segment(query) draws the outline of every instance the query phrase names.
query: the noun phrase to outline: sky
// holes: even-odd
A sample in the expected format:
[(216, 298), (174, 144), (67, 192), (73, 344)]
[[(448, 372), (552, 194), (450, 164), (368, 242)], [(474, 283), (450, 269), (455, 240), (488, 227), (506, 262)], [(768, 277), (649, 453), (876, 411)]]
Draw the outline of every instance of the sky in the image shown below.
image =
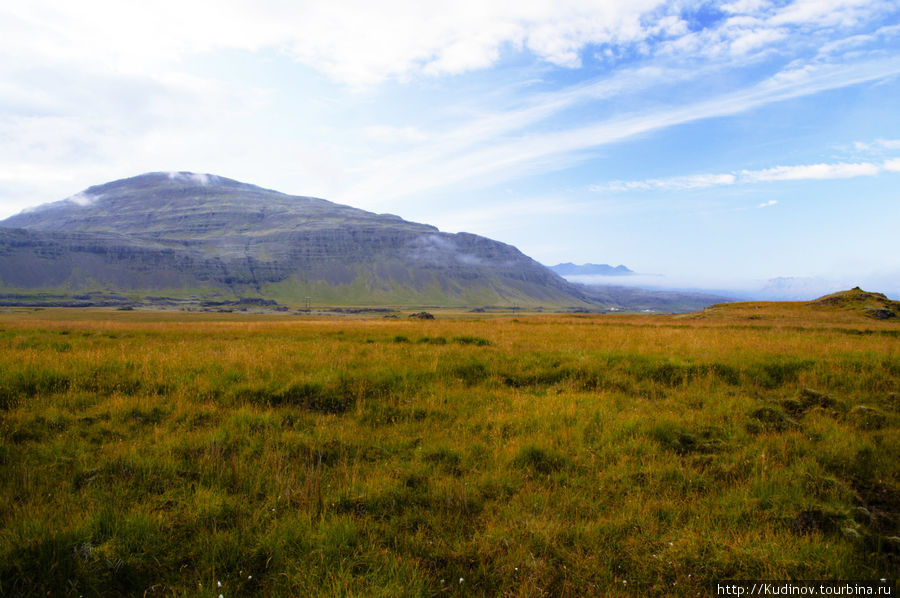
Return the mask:
[(900, 6), (898, 0), (736, 0), (723, 2), (638, 0), (458, 0), (452, 3), (417, 0), (235, 1), (32, 0), (0, 4), (0, 218), (70, 196), (92, 185), (154, 171), (189, 171), (215, 174), (297, 195), (308, 195), (510, 243), (545, 265), (562, 262), (623, 264), (640, 274), (610, 282), (653, 287), (741, 291), (747, 297), (804, 298), (858, 285), (900, 298)]

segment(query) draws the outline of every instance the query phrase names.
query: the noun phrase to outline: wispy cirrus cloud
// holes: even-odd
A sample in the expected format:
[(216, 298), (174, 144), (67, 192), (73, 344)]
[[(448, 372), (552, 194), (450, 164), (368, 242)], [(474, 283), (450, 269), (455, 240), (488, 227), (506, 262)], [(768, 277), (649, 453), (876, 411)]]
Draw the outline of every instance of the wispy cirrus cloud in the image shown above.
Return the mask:
[(363, 133), (367, 136), (376, 140), (390, 143), (397, 142), (415, 142), (427, 140), (427, 134), (418, 128), (413, 126), (406, 126), (402, 127), (386, 125), (371, 125), (363, 128)]
[[(317, 193), (363, 206), (383, 202), (385, 197), (406, 199), (458, 184), (489, 186), (516, 176), (560, 170), (581, 162), (588, 151), (675, 125), (739, 113), (779, 101), (884, 78), (900, 73), (897, 56), (870, 44), (898, 35), (894, 28), (876, 24), (900, 12), (894, 0), (739, 0), (718, 6), (705, 0), (534, 0), (530, 2), (461, 0), (451, 6), (414, 0), (311, 2), (285, 3), (277, 0), (191, 1), (86, 0), (76, 3), (37, 0), (0, 6), (0, 53), (12, 58), (0, 65), (0, 128), (6, 150), (0, 149), (0, 184), (19, 185), (1, 175), (28, 163), (34, 181), (50, 181), (64, 172), (68, 181), (97, 182), (113, 171), (118, 175), (163, 167), (201, 167), (274, 185), (270, 172), (287, 173), (276, 182), (289, 190)], [(508, 93), (488, 85), (477, 90), (478, 100), (453, 94), (452, 85), (438, 89), (435, 110), (443, 116), (431, 121), (403, 113), (403, 108), (367, 112), (381, 88), (436, 81), (497, 66), (505, 62), (528, 62), (527, 75), (538, 82)], [(279, 72), (279, 82), (293, 83), (292, 112), (276, 115), (268, 100), (270, 90), (253, 78), (246, 85), (196, 67), (223, 55), (226, 59), (256, 57), (255, 66), (287, 63), (296, 70)], [(326, 89), (352, 118), (323, 116), (297, 104)], [(22, 201), (38, 201), (58, 191), (36, 187), (18, 191)], [(751, 75), (731, 73), (771, 59), (772, 66)], [(312, 92), (303, 76), (315, 71), (325, 76)], [(699, 93), (667, 93), (683, 83)], [(699, 81), (730, 81), (730, 85), (706, 86)], [(705, 181), (686, 179), (679, 183), (690, 188)], [(563, 88), (551, 79), (565, 71)]]
[[(756, 170), (743, 170), (721, 174), (701, 174), (635, 181), (615, 181), (589, 186), (590, 191), (602, 193), (613, 193), (637, 190), (648, 191), (677, 191), (707, 188), (728, 185), (750, 184), (789, 181), (842, 179), (877, 175), (884, 172), (900, 172), (900, 159), (891, 159), (881, 163), (867, 162), (849, 163), (845, 162), (782, 166)], [(778, 201), (771, 201), (758, 207), (773, 205)]]
[(853, 145), (857, 151), (866, 152), (885, 150), (896, 150), (900, 149), (900, 140), (888, 139), (878, 139), (871, 142), (855, 142)]
[[(396, 198), (486, 178), (495, 183), (528, 173), (534, 174), (567, 168), (585, 159), (583, 152), (670, 127), (706, 119), (738, 114), (773, 103), (900, 74), (900, 57), (851, 64), (823, 64), (783, 70), (756, 84), (740, 90), (704, 100), (591, 122), (579, 122), (565, 129), (541, 133), (529, 132), (526, 127), (549, 118), (589, 95), (590, 86), (547, 94), (527, 108), (477, 120), (445, 134), (429, 135), (429, 144), (397, 154), (389, 155), (370, 165), (357, 182), (340, 194), (341, 201), (363, 203), (388, 194)], [(618, 186), (632, 184), (632, 189), (669, 186), (683, 189), (737, 182), (739, 178), (753, 175), (738, 173), (682, 176), (666, 183), (659, 180), (616, 182)], [(757, 176), (790, 177), (793, 171), (761, 173)]]
[(818, 164), (791, 166), (778, 166), (771, 168), (754, 171), (746, 170), (740, 172), (740, 181), (748, 183), (783, 181), (836, 179), (851, 178), (862, 176), (873, 176), (879, 174), (884, 169), (882, 165), (871, 163), (835, 163), (829, 164), (822, 163)]
[[(602, 190), (611, 191), (654, 190), (687, 190), (734, 184), (738, 180), (734, 174), (699, 174), (657, 179), (650, 179), (638, 181), (615, 181), (604, 186)], [(600, 186), (596, 186), (591, 189), (597, 191), (601, 190)]]
[(770, 20), (774, 25), (785, 24), (828, 27), (835, 26), (849, 27), (869, 18), (872, 14), (890, 9), (892, 3), (888, 0), (798, 0), (792, 3), (782, 6), (775, 10)]

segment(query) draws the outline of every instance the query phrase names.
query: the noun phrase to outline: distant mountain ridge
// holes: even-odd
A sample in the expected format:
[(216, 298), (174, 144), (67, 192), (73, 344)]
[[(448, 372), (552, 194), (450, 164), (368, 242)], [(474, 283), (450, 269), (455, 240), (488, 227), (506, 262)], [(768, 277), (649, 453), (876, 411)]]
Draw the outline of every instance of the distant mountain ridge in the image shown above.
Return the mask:
[(307, 301), (337, 305), (542, 305), (589, 307), (594, 304), (582, 291), (509, 245), (468, 233), (451, 234), (389, 214), (376, 214), (313, 197), (293, 196), (213, 175), (155, 172), (94, 186), (69, 198), (29, 210), (0, 222), (0, 288), (5, 292), (46, 291), (60, 293), (108, 292), (212, 298), (261, 297), (295, 303)]
[(624, 276), (635, 274), (632, 270), (623, 265), (619, 265), (614, 267), (607, 264), (596, 264), (588, 263), (579, 265), (569, 262), (554, 265), (548, 267), (553, 271), (561, 276), (578, 275)]

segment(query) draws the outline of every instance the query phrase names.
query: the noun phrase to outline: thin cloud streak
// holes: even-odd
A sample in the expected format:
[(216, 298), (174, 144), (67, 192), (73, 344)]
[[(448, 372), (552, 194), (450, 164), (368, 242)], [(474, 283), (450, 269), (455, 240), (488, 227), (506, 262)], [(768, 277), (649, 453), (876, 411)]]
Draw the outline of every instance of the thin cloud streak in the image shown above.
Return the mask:
[(795, 166), (782, 166), (756, 171), (741, 171), (741, 180), (747, 183), (781, 181), (834, 179), (851, 178), (862, 176), (873, 176), (879, 174), (882, 170), (879, 165), (871, 163), (844, 163), (826, 164), (818, 164)]
[(651, 179), (640, 181), (618, 181), (610, 183), (605, 186), (597, 186), (591, 190), (621, 191), (640, 190), (683, 190), (700, 189), (709, 187), (734, 184), (738, 178), (732, 174), (699, 174), (674, 177), (662, 179)]
[[(892, 159), (880, 164), (870, 162), (856, 163), (825, 163), (805, 165), (781, 166), (758, 170), (743, 170), (732, 173), (691, 175), (641, 181), (614, 181), (609, 183), (589, 186), (591, 192), (610, 193), (638, 190), (651, 190), (674, 191), (706, 188), (727, 185), (764, 183), (768, 182), (814, 180), (841, 179), (868, 176), (875, 176), (883, 172), (900, 172), (900, 159)], [(777, 203), (773, 201), (758, 207), (763, 207)]]
[[(591, 102), (613, 98), (620, 95), (644, 91), (657, 86), (660, 80), (670, 84), (689, 81), (716, 70), (712, 67), (690, 70), (649, 66), (624, 71), (605, 79), (573, 86), (560, 91), (537, 94), (523, 107), (501, 110), (488, 110), (467, 122), (450, 126), (444, 131), (419, 131), (420, 136), (428, 141), (414, 146), (410, 150), (396, 152), (368, 162), (364, 167), (357, 170), (358, 182), (339, 195), (342, 200), (363, 206), (387, 194), (393, 197), (401, 196), (455, 182), (457, 177), (447, 177), (435, 172), (435, 165), (448, 165), (450, 160), (461, 160), (482, 148), (506, 139), (519, 139), (514, 134), (549, 119), (566, 110)], [(441, 170), (448, 171), (449, 165)]]
[[(378, 162), (384, 166), (339, 196), (343, 201), (363, 203), (374, 198), (398, 198), (462, 183), (476, 184), (487, 179), (493, 184), (526, 174), (536, 174), (571, 166), (583, 159), (582, 152), (669, 127), (715, 117), (731, 116), (773, 103), (889, 77), (900, 73), (900, 57), (858, 64), (810, 67), (783, 71), (747, 89), (684, 106), (668, 108), (648, 113), (616, 118), (558, 132), (506, 137), (494, 142), (495, 135), (485, 136), (477, 133), (478, 125), (463, 128), (475, 133), (470, 140), (456, 134), (448, 144), (437, 143), (399, 156), (387, 156)], [(548, 117), (571, 104), (571, 92), (562, 92), (562, 98), (549, 94), (544, 103), (513, 115), (505, 125), (511, 131), (517, 125)]]
[[(189, 3), (161, 0), (151, 6), (129, 0), (113, 3), (90, 0), (71, 5), (36, 0), (0, 8), (0, 49), (16, 59), (0, 67), (0, 94), (21, 108), (27, 119), (13, 110), (0, 119), (0, 132), (10, 142), (0, 156), (0, 179), (24, 199), (22, 165), (35, 186), (32, 202), (47, 196), (47, 180), (71, 193), (68, 180), (93, 182), (162, 167), (201, 168), (302, 193), (313, 193), (360, 206), (382, 205), (395, 200), (429, 200), (427, 192), (495, 185), (518, 176), (534, 176), (579, 164), (595, 149), (676, 125), (736, 114), (783, 100), (891, 76), (899, 71), (897, 58), (865, 62), (881, 50), (868, 47), (874, 39), (897, 36), (898, 25), (867, 32), (852, 27), (898, 8), (891, 0), (802, 0), (798, 2), (737, 1), (721, 7), (729, 18), (696, 28), (691, 15), (709, 3), (648, 0), (498, 2), (487, 6), (479, 0), (462, 0), (451, 10), (434, 11), (434, 4), (413, 1), (302, 3), (238, 0), (224, 5), (206, 0)], [(476, 116), (435, 127), (403, 114), (372, 122), (347, 119), (360, 128), (349, 133), (323, 116), (320, 130), (295, 125), (295, 134), (274, 140), (305, 108), (283, 117), (286, 127), (260, 128), (267, 96), (256, 82), (232, 86), (203, 70), (188, 74), (192, 57), (216, 55), (226, 49), (243, 59), (255, 54), (313, 68), (337, 85), (327, 89), (355, 113), (362, 103), (377, 101), (378, 84), (436, 82), (447, 73), (462, 74), (500, 65), (510, 56), (531, 60), (530, 78), (582, 66), (614, 74), (557, 91), (536, 94), (534, 89), (554, 86), (551, 79), (511, 92), (491, 88), (490, 98), (471, 111)], [(738, 79), (776, 53), (792, 60), (790, 68), (766, 81), (740, 90), (695, 102), (626, 114), (568, 119), (567, 110), (600, 113), (623, 97), (636, 99), (678, 97), (679, 85), (700, 80)], [(723, 185), (739, 173), (694, 175), (670, 182), (684, 189), (703, 188), (706, 175)], [(552, 128), (557, 119), (569, 121), (562, 130)], [(367, 143), (355, 144), (361, 130)]]

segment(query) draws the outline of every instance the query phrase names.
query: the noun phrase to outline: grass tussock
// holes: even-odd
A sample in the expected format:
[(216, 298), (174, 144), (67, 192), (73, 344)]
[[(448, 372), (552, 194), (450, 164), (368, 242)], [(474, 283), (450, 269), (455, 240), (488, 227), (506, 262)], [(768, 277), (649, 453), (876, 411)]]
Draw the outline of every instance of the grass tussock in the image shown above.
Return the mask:
[(707, 593), (711, 579), (895, 579), (900, 569), (900, 339), (893, 323), (763, 317), (754, 310), (707, 318), (564, 316), (429, 321), (206, 317), (62, 311), (0, 317), (0, 595), (345, 595), (402, 596), (695, 595)]

